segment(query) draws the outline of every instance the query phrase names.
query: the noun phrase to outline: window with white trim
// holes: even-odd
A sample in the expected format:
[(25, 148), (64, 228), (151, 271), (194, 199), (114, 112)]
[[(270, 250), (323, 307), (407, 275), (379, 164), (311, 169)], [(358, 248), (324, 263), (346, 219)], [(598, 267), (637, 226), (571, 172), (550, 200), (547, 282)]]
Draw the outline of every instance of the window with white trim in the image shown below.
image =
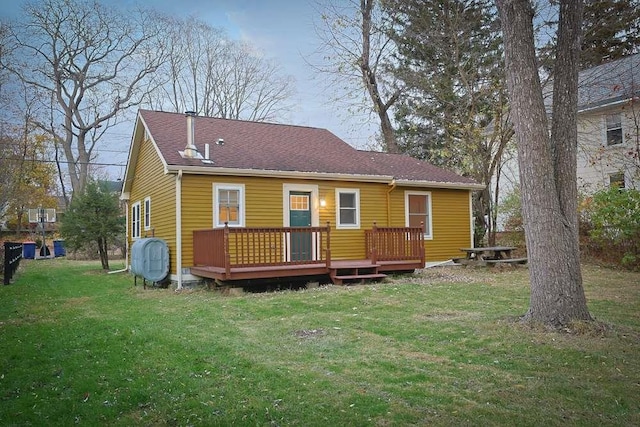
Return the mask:
[(338, 188), (335, 190), (336, 198), (336, 228), (341, 229), (359, 229), (360, 227), (359, 189), (344, 189)]
[(245, 227), (245, 211), (244, 188), (244, 184), (214, 184), (214, 227), (224, 227), (226, 222), (230, 226)]
[(607, 146), (621, 144), (623, 141), (622, 118), (621, 113), (617, 113), (613, 114), (608, 114), (605, 119), (606, 123), (606, 140)]
[(424, 231), (424, 238), (432, 238), (432, 226), (431, 203), (431, 192), (405, 192), (405, 222), (407, 227), (422, 227)]
[(148, 231), (151, 227), (151, 198), (147, 196), (144, 200), (144, 229)]
[(141, 232), (141, 226), (140, 222), (141, 216), (140, 217), (141, 206), (140, 202), (137, 202), (132, 205), (131, 212), (131, 236), (133, 239), (140, 238)]

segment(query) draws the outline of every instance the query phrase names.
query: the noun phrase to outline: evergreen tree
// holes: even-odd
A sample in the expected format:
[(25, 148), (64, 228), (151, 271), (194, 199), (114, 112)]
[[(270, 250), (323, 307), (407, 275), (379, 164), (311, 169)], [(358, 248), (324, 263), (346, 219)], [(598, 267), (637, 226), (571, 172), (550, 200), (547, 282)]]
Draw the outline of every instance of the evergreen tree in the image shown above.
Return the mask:
[(397, 47), (396, 77), (404, 83), (405, 91), (398, 104), (397, 119), (403, 150), (416, 157), (426, 159), (433, 163), (455, 169), (459, 172), (473, 175), (473, 163), (478, 154), (475, 150), (483, 137), (480, 131), (493, 121), (495, 111), (502, 108), (505, 100), (502, 96), (501, 42), (496, 14), (491, 2), (487, 0), (441, 0), (434, 2), (425, 2), (413, 0), (391, 0), (384, 3), (387, 9), (396, 11), (392, 37)]
[(125, 232), (125, 221), (119, 206), (118, 194), (109, 190), (106, 183), (90, 180), (87, 184), (83, 193), (74, 196), (68, 210), (62, 218), (61, 233), (65, 240), (66, 246), (73, 250), (84, 248), (93, 243), (97, 244), (103, 270), (109, 270), (108, 251), (109, 242), (113, 242)]
[[(582, 22), (582, 32), (581, 53), (579, 66), (581, 70), (616, 60), (628, 55), (640, 52), (640, 0), (585, 0)], [(538, 56), (541, 64), (547, 72), (552, 72), (556, 42), (556, 38), (552, 35), (544, 45), (540, 46)], [(550, 18), (546, 19), (539, 30), (543, 34), (555, 34), (557, 26), (557, 9), (552, 1), (549, 7), (544, 11)], [(541, 8), (537, 14), (543, 15)]]
[[(507, 122), (506, 97), (502, 66), (502, 44), (496, 11), (491, 0), (441, 0), (430, 2), (415, 0), (387, 0), (384, 4), (390, 16), (394, 17), (392, 37), (397, 47), (396, 66), (394, 70), (397, 80), (403, 82), (404, 90), (395, 106), (400, 148), (413, 156), (456, 171), (488, 186), (501, 160), (503, 151), (513, 132)], [(490, 231), (495, 221), (484, 221), (493, 214), (491, 193), (488, 187), (485, 191), (475, 194), (473, 206), (476, 223), (476, 242), (483, 238), (486, 230)]]
[(586, 0), (583, 19), (583, 28), (584, 32), (580, 62), (581, 70), (619, 59), (630, 54), (638, 53), (640, 48), (640, 0)]

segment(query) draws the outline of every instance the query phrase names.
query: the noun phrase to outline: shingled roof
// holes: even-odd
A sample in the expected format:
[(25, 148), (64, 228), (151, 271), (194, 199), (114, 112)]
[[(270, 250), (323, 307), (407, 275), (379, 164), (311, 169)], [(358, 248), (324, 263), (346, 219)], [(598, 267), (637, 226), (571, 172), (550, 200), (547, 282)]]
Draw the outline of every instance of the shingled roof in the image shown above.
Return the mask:
[[(402, 180), (406, 185), (416, 184), (456, 188), (475, 189), (482, 188), (475, 181), (408, 156), (357, 150), (327, 130), (310, 127), (195, 116), (195, 131), (194, 142), (200, 154), (205, 154), (205, 144), (209, 144), (211, 162), (205, 162), (201, 159), (183, 158), (180, 153), (187, 145), (187, 120), (184, 114), (143, 110), (139, 110), (139, 120), (155, 145), (168, 171), (181, 169), (188, 172), (213, 174), (231, 170), (241, 170), (245, 175), (254, 171), (258, 175), (265, 173), (275, 176), (279, 172), (330, 178), (334, 174), (336, 178), (369, 181), (383, 181)], [(130, 162), (134, 159), (138, 156), (130, 154)]]

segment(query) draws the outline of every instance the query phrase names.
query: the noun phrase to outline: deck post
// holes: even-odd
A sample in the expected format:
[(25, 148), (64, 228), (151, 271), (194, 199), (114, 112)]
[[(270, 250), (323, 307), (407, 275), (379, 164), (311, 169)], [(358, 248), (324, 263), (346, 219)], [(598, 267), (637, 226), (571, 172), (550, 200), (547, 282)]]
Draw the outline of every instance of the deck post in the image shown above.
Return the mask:
[(377, 228), (377, 224), (374, 220), (371, 235), (371, 243), (372, 247), (370, 255), (371, 262), (376, 265), (378, 256), (377, 252), (378, 240), (377, 232), (378, 234)]
[(424, 222), (421, 221), (421, 231), (419, 235), (418, 236), (419, 240), (418, 241), (420, 247), (419, 248), (419, 252), (421, 260), (422, 267), (424, 268), (426, 260), (425, 254), (424, 241)]
[(328, 268), (331, 264), (331, 259), (330, 238), (330, 221), (327, 221), (326, 225), (327, 229), (326, 234), (326, 258), (325, 263)]
[(223, 245), (224, 260), (225, 276), (228, 280), (231, 276), (231, 266), (230, 268), (231, 262), (230, 258), (229, 237), (229, 231), (228, 222), (225, 222)]

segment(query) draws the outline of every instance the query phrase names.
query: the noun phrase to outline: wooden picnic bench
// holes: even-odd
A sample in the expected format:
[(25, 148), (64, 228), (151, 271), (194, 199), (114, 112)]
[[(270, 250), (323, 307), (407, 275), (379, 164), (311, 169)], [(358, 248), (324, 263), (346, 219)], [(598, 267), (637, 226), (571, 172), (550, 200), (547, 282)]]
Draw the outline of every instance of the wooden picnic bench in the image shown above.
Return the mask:
[(465, 253), (465, 258), (455, 258), (453, 262), (466, 265), (487, 265), (491, 266), (500, 264), (503, 265), (509, 265), (524, 264), (529, 260), (526, 258), (512, 258), (512, 251), (518, 248), (509, 246), (508, 246), (495, 246), (491, 247), (484, 247), (462, 248), (460, 250)]

